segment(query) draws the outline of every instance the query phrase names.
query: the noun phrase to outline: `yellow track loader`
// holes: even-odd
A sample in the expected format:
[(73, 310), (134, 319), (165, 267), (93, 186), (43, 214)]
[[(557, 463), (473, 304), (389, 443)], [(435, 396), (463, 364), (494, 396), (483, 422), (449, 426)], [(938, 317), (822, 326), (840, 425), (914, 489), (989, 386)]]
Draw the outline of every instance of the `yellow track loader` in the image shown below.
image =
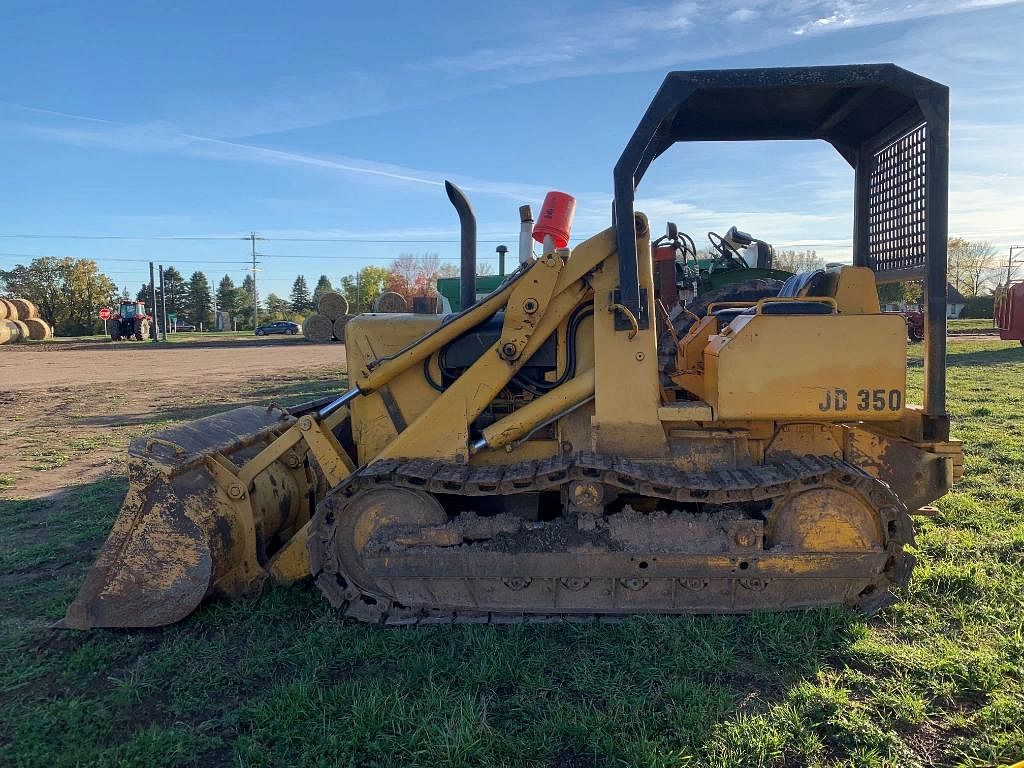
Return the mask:
[[(291, 409), (244, 407), (136, 439), (129, 448), (130, 490), (112, 532), (63, 622), (73, 628), (156, 626), (183, 619), (207, 597), (254, 595), (268, 582), (312, 578), (341, 615), (380, 624), (588, 619), (644, 613), (722, 613), (846, 604), (870, 611), (886, 603), (911, 574), (914, 514), (945, 493), (963, 470), (960, 445), (949, 438), (944, 389), (948, 132), (947, 88), (891, 65), (670, 72), (614, 168), (614, 225), (569, 249), (548, 238), (540, 256), (521, 252), (521, 264), (491, 295), (475, 300), (475, 224), (468, 200), (448, 187), (463, 224), (462, 311), (456, 315), (373, 314), (356, 316), (345, 329), (350, 389), (336, 398)], [(634, 193), (649, 164), (677, 141), (815, 139), (830, 142), (855, 171), (852, 265), (793, 276), (774, 297), (713, 303), (678, 332), (671, 319), (688, 311), (656, 299), (649, 220), (634, 210)], [(879, 310), (876, 283), (910, 278), (925, 282), (926, 325), (923, 405), (907, 402), (905, 322)], [(672, 354), (658, 362), (667, 337)]]

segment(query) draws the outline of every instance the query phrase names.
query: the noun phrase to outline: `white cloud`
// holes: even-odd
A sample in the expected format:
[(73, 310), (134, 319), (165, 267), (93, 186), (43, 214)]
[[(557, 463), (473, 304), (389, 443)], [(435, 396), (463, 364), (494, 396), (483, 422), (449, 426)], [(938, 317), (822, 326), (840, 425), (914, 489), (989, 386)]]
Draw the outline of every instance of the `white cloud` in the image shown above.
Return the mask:
[(750, 8), (744, 8), (738, 8), (734, 10), (726, 16), (727, 20), (732, 22), (743, 23), (751, 21), (758, 17), (758, 12)]
[[(501, 76), (501, 83), (523, 83), (584, 75), (663, 69), (712, 58), (760, 52), (790, 44), (794, 37), (815, 37), (850, 29), (923, 19), (1011, 3), (1018, 0), (914, 0), (896, 6), (885, 0), (797, 0), (784, 4), (760, 0), (716, 0), (712, 2), (682, 2), (603, 6), (566, 18), (560, 34), (552, 35), (548, 9), (536, 16), (527, 16), (508, 30), (499, 53), (491, 39), (466, 50), (410, 65), (414, 68), (444, 71), (449, 78), (485, 72)], [(732, 22), (758, 21), (758, 34), (729, 34), (721, 25), (722, 18)]]
[(413, 69), (431, 69), (459, 73), (472, 73), (502, 71), (519, 73), (535, 80), (537, 72), (544, 72), (553, 78), (574, 74), (587, 61), (614, 51), (613, 58), (621, 57), (624, 51), (643, 51), (657, 40), (687, 32), (694, 28), (699, 9), (697, 3), (676, 1), (668, 3), (653, 4), (617, 5), (570, 16), (555, 33), (552, 29), (550, 7), (527, 16), (513, 29), (509, 29), (506, 40), (519, 40), (519, 44), (495, 49), (492, 44), (478, 45), (466, 51), (439, 57), (429, 61), (413, 65)]
[[(455, 78), (453, 88), (426, 91), (421, 98), (495, 88), (507, 83), (611, 71), (656, 69), (682, 62), (793, 43), (792, 33), (803, 30), (802, 39), (838, 33), (842, 30), (920, 18), (904, 32), (857, 53), (860, 60), (891, 60), (954, 85), (953, 94), (950, 209), (951, 231), (982, 239), (1020, 238), (1024, 232), (1016, 231), (1024, 176), (1024, 125), (987, 123), (1018, 113), (1024, 102), (1019, 83), (1019, 54), (1012, 46), (996, 45), (986, 31), (991, 14), (962, 13), (953, 20), (939, 17), (1001, 2), (920, 1), (894, 6), (875, 0), (795, 1), (784, 6), (759, 0), (726, 0), (722, 2), (599, 6), (565, 20), (564, 34), (552, 34), (549, 16), (527, 16), (518, 27), (501, 31), (503, 40), (521, 41), (509, 47), (477, 46), (418, 65), (435, 77), (438, 69)], [(290, 151), (223, 136), (278, 130), (386, 109), (393, 103), (376, 79), (352, 75), (349, 91), (327, 79), (308, 91), (282, 80), (264, 105), (258, 105), (251, 120), (233, 108), (209, 104), (208, 114), (185, 121), (153, 120), (134, 124), (0, 103), (0, 122), (52, 141), (135, 152), (170, 152), (222, 161), (253, 163), (340, 174), (367, 182), (437, 188), (448, 173), (309, 151)], [(736, 225), (780, 243), (841, 243), (847, 235), (852, 183), (842, 161), (831, 157), (828, 162), (805, 164), (762, 181), (765, 189), (777, 183), (780, 193), (758, 212), (758, 201), (739, 203), (745, 190), (712, 189), (704, 182), (685, 197), (663, 187), (641, 188), (637, 207), (648, 212), (656, 226), (671, 218), (697, 232)], [(542, 199), (546, 189), (536, 185), (456, 176), (452, 179), (471, 193), (522, 201)], [(610, 219), (610, 193), (589, 191), (580, 193), (576, 232), (589, 233), (606, 227)], [(740, 23), (757, 21), (758, 34), (726, 35), (710, 46), (705, 36), (724, 20)], [(318, 101), (338, 102), (341, 95), (353, 96), (342, 109), (324, 108)], [(958, 114), (971, 114), (972, 122), (958, 121)]]
[(1012, 4), (1015, 0), (920, 0), (897, 5), (877, 0), (832, 0), (828, 2), (808, 4), (807, 10), (811, 13), (795, 14), (796, 19), (807, 15), (811, 16), (791, 30), (794, 35), (807, 35), (833, 31), (837, 28), (856, 28), (940, 16), (986, 7), (1008, 4)]
[(357, 158), (289, 151), (248, 143), (220, 139), (177, 131), (173, 125), (159, 123), (125, 124), (114, 121), (0, 102), (0, 115), (24, 112), (44, 116), (48, 122), (42, 123), (0, 117), (0, 124), (52, 141), (86, 147), (93, 147), (132, 152), (175, 152), (217, 160), (243, 162), (311, 169), (366, 177), (388, 182), (441, 187), (447, 178), (470, 192), (520, 200), (542, 198), (547, 189), (538, 186), (482, 179), (437, 171), (430, 171)]

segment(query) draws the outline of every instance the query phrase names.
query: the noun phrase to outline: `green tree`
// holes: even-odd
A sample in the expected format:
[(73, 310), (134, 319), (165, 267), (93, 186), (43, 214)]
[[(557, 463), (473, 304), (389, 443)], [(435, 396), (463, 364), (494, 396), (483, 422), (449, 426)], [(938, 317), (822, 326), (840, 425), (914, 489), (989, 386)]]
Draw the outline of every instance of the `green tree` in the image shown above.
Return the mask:
[(283, 320), (289, 317), (291, 310), (291, 305), (288, 301), (279, 297), (273, 293), (269, 293), (266, 299), (266, 313), (271, 320)]
[(232, 316), (236, 315), (236, 309), (240, 299), (238, 289), (229, 275), (225, 274), (219, 282), (216, 296), (218, 309)]
[(0, 291), (32, 301), (39, 310), (41, 317), (49, 323), (57, 335), (83, 335), (101, 331), (103, 324), (98, 319), (98, 310), (105, 306), (114, 306), (118, 298), (118, 290), (113, 281), (98, 270), (95, 260), (67, 257), (41, 257), (33, 260), (28, 266), (19, 264), (9, 270), (0, 270)]
[(289, 298), (292, 311), (296, 313), (304, 313), (314, 309), (306, 279), (303, 275), (298, 275), (294, 281)]
[(347, 297), (351, 313), (355, 314), (367, 311), (374, 300), (385, 291), (389, 278), (389, 272), (387, 268), (376, 266), (368, 266), (359, 270), (356, 275), (343, 276), (339, 290)]
[(183, 312), (186, 319), (197, 326), (201, 325), (207, 330), (213, 328), (213, 306), (210, 286), (208, 280), (203, 272), (197, 270), (190, 277), (186, 286), (184, 299), (182, 303)]
[(149, 313), (155, 315), (157, 306), (160, 300), (161, 295), (159, 285), (155, 285), (156, 301), (155, 305), (150, 289), (150, 285), (144, 282), (136, 295), (136, 301), (143, 301)]
[(922, 287), (920, 282), (899, 282), (881, 284), (877, 286), (879, 300), (883, 307), (888, 304), (916, 304), (920, 302), (922, 294)]
[(330, 292), (334, 290), (330, 280), (326, 275), (321, 275), (314, 289), (312, 297), (312, 304), (314, 308), (318, 306), (321, 295), (326, 292)]
[[(244, 279), (241, 287), (237, 293), (236, 314), (237, 326), (241, 329), (253, 329), (252, 316), (254, 289), (255, 283), (252, 274), (247, 274)], [(257, 289), (256, 295), (257, 307), (258, 310), (259, 294)]]
[(187, 284), (181, 273), (173, 265), (163, 269), (163, 289), (166, 296), (166, 310), (168, 314), (174, 314), (184, 320), (184, 305), (186, 301)]

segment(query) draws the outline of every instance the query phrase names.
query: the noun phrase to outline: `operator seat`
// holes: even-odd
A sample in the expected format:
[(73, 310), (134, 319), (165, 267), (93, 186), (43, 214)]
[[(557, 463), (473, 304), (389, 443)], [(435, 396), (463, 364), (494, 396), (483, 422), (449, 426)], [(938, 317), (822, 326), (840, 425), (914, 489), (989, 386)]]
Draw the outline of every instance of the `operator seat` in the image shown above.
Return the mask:
[(821, 289), (826, 272), (822, 268), (793, 275), (787, 279), (777, 296), (787, 298), (795, 298), (821, 295), (817, 292)]
[[(797, 299), (821, 295), (820, 291), (826, 274), (825, 270), (820, 269), (796, 274), (787, 279), (777, 297)], [(766, 302), (762, 307), (762, 314), (769, 315), (825, 315), (832, 314), (833, 310), (830, 305), (818, 302), (805, 302), (796, 300), (791, 302)], [(719, 327), (727, 324), (740, 315), (752, 315), (756, 313), (756, 307), (723, 308), (714, 312), (715, 317), (719, 318)]]

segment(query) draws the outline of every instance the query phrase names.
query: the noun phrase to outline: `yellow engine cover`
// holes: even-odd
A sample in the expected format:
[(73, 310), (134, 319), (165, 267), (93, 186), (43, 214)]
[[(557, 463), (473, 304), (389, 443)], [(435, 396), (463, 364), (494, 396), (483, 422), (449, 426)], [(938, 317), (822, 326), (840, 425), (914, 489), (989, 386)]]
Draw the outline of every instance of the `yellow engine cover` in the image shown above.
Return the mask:
[[(426, 382), (421, 365), (415, 365), (399, 374), (380, 390), (354, 400), (350, 407), (352, 431), (360, 465), (368, 462), (394, 440), (402, 429), (434, 402), (439, 394)], [(350, 381), (356, 381), (369, 364), (383, 357), (395, 355), (440, 325), (445, 316), (402, 313), (360, 314), (351, 319), (344, 332)], [(441, 378), (435, 364), (433, 370), (435, 380)]]
[(717, 420), (774, 419), (804, 419), (818, 421), (874, 421), (899, 420), (905, 401), (907, 335), (905, 320), (899, 315), (762, 315), (740, 316), (710, 339), (704, 351), (706, 397)]

